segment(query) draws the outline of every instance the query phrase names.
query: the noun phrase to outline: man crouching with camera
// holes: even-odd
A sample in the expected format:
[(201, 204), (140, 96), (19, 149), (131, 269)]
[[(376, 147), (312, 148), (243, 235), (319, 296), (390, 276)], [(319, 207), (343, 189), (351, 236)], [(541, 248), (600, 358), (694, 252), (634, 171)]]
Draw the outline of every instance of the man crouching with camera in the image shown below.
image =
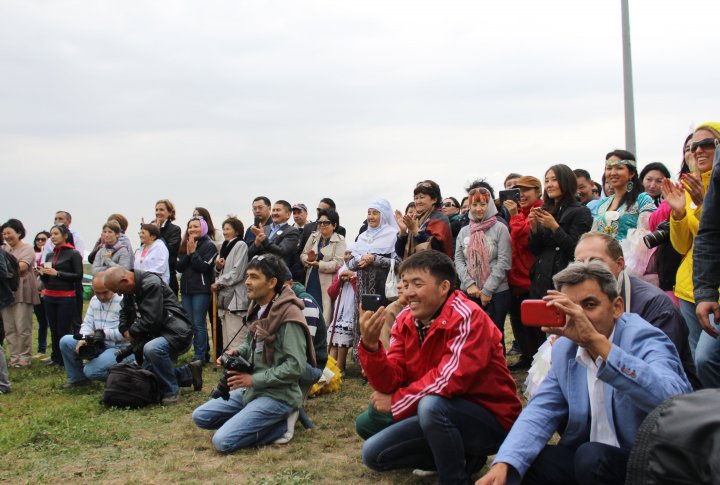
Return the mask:
[(281, 259), (273, 255), (260, 255), (252, 259), (247, 266), (246, 277), (247, 296), (251, 303), (248, 310), (247, 322), (250, 326), (246, 341), (234, 350), (229, 350), (217, 360), (225, 369), (225, 374), (213, 394), (214, 398), (196, 409), (192, 415), (193, 422), (202, 429), (217, 429), (211, 441), (219, 452), (228, 453), (245, 447), (266, 445), (274, 442), (283, 443), (289, 441), (303, 397), (298, 383), (307, 362), (316, 363), (310, 333), (303, 314), (304, 304), (284, 282), (288, 269)]
[[(92, 287), (95, 294), (92, 298), (82, 324), (79, 335), (66, 335), (60, 339), (60, 350), (69, 382), (60, 385), (62, 389), (67, 389), (87, 385), (93, 380), (105, 380), (108, 374), (108, 370), (111, 366), (116, 364), (116, 351), (129, 343), (118, 330), (120, 306), (122, 298), (105, 287), (103, 281), (105, 272), (99, 272), (93, 277)], [(124, 361), (130, 361), (135, 359), (131, 356)]]

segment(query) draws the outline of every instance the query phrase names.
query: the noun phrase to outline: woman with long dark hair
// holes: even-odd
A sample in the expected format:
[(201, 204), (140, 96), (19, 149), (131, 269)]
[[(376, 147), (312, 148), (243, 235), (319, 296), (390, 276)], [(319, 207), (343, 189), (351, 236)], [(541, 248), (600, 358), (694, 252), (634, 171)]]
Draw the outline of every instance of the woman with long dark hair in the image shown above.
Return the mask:
[(659, 206), (662, 201), (661, 189), (663, 180), (671, 177), (670, 173), (666, 166), (659, 162), (652, 162), (647, 164), (640, 173), (639, 178), (643, 186), (644, 192), (652, 198), (656, 206)]
[(63, 224), (59, 224), (52, 227), (50, 231), (50, 239), (54, 247), (52, 252), (47, 254), (42, 266), (38, 270), (44, 286), (43, 299), (47, 318), (51, 333), (52, 348), (51, 359), (48, 365), (64, 366), (59, 346), (60, 339), (65, 335), (72, 334), (74, 325), (80, 320), (76, 308), (76, 284), (82, 280), (83, 272), (82, 257), (79, 252), (75, 250), (73, 237), (68, 228)]
[[(600, 200), (595, 213), (594, 230), (609, 234), (619, 241), (626, 238), (629, 230), (642, 226), (647, 227), (647, 221), (651, 212), (657, 209), (654, 200), (647, 194), (643, 192), (642, 184), (637, 171), (637, 164), (634, 154), (625, 150), (614, 150), (606, 155), (606, 169), (607, 183), (613, 188), (613, 194)], [(639, 220), (641, 213), (647, 213), (643, 221)]]
[(219, 250), (224, 241), (223, 231), (215, 227), (212, 220), (211, 216), (209, 212), (206, 208), (202, 207), (195, 207), (193, 213), (193, 217), (201, 218), (204, 219), (207, 224), (208, 228), (208, 236), (215, 244)]
[(217, 248), (208, 236), (208, 226), (204, 219), (194, 217), (188, 221), (186, 232), (179, 251), (177, 270), (182, 276), (180, 284), (181, 302), (192, 322), (194, 334), (193, 342), (194, 348), (193, 361), (199, 360), (204, 361), (209, 361), (206, 316), (211, 303), (211, 286), (213, 282), (215, 261), (217, 254)]
[(530, 228), (528, 248), (537, 257), (530, 270), (530, 299), (543, 298), (549, 289), (554, 289), (552, 277), (574, 260), (574, 251), (580, 236), (591, 229), (592, 219), (590, 211), (576, 200), (577, 180), (573, 171), (567, 165), (559, 164), (550, 167), (545, 173), (543, 203), (541, 207), (531, 209), (528, 216)]

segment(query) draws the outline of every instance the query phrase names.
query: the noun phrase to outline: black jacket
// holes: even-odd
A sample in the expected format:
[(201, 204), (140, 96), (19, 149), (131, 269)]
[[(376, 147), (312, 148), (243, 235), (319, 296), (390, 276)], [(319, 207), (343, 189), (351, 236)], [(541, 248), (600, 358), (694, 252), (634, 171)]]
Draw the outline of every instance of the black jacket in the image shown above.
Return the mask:
[(300, 231), (295, 227), (288, 224), (279, 229), (271, 239), (269, 237), (271, 230), (271, 226), (267, 225), (263, 228), (265, 235), (268, 236), (262, 243), (260, 247), (256, 246), (254, 241), (248, 245), (248, 258), (251, 259), (255, 256), (268, 253), (274, 254), (282, 258), (288, 266), (288, 269), (292, 267), (294, 258), (297, 253), (297, 247), (300, 237)]
[(168, 249), (169, 255), (169, 267), (171, 276), (175, 274), (176, 270), (177, 258), (181, 241), (181, 230), (179, 227), (168, 220), (163, 227), (160, 228), (161, 239), (163, 240)]
[[(46, 255), (46, 262), (53, 262), (53, 268), (58, 271), (57, 276), (41, 275), (41, 279), (46, 290), (61, 291), (72, 291), (76, 290), (76, 284), (82, 280), (83, 274), (83, 270), (82, 257), (78, 251), (69, 247), (61, 246)], [(55, 260), (56, 252), (59, 248), (59, 253)]]
[(134, 270), (135, 289), (133, 294), (125, 294), (121, 303), (119, 330), (122, 334), (127, 330), (134, 339), (149, 340), (162, 336), (166, 338), (174, 351), (178, 354), (188, 349), (192, 340), (192, 327), (187, 315), (170, 288), (162, 281), (161, 277), (154, 273)]
[(190, 255), (180, 255), (178, 259), (177, 270), (182, 276), (180, 283), (180, 290), (182, 294), (211, 294), (210, 287), (213, 281), (214, 275), (214, 265), (217, 254), (217, 248), (214, 242), (206, 235), (200, 238), (197, 242), (197, 249)]
[(529, 237), (529, 249), (536, 257), (529, 274), (531, 283), (529, 298), (541, 298), (546, 295), (547, 290), (554, 288), (552, 280), (553, 276), (565, 268), (568, 264), (574, 260), (574, 251), (580, 236), (591, 229), (593, 220), (589, 209), (576, 201), (571, 204), (561, 207), (554, 216), (560, 227), (554, 232), (540, 225), (535, 233), (531, 231)]

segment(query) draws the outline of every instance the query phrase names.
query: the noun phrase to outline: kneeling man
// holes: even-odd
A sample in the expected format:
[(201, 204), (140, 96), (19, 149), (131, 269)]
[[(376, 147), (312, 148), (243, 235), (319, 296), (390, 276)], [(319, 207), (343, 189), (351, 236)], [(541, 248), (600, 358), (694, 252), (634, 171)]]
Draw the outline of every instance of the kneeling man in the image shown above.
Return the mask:
[(252, 365), (252, 373), (228, 371), (229, 400), (213, 399), (195, 409), (192, 415), (193, 422), (202, 429), (218, 429), (211, 440), (218, 451), (228, 453), (244, 447), (265, 445), (277, 441), (285, 444), (289, 439), (285, 434), (290, 432), (297, 417), (297, 411), (303, 400), (299, 382), (308, 362), (315, 366), (315, 356), (310, 333), (303, 314), (304, 304), (285, 283), (288, 268), (278, 256), (266, 254), (254, 257), (248, 264), (246, 272), (247, 295), (251, 303), (248, 309), (247, 320), (251, 325), (245, 343), (227, 353), (233, 355), (240, 355)]
[(398, 315), (392, 329), (389, 349), (384, 349), (379, 339), (385, 320), (385, 309), (381, 307), (377, 312), (362, 311), (360, 321), (362, 338), (358, 351), (363, 368), (374, 391), (368, 411), (359, 416), (356, 423), (358, 435), (366, 439), (362, 452), (363, 462), (373, 470), (380, 471), (403, 468), (435, 469), (440, 483), (467, 483), (471, 474), (484, 466), (487, 456), (496, 452), (521, 410), (516, 388), (505, 361), (500, 332), (488, 316), (461, 292), (453, 289), (456, 276), (453, 261), (441, 252), (431, 250), (416, 253), (404, 261), (400, 268), (407, 306)]
[[(105, 287), (103, 282), (105, 273), (100, 272), (93, 276), (92, 287), (95, 294), (91, 299), (84, 319), (80, 329), (80, 336), (94, 336), (97, 330), (102, 330), (104, 342), (100, 345), (105, 349), (98, 348), (99, 354), (84, 364), (81, 356), (81, 348), (88, 345), (87, 340), (77, 340), (71, 335), (66, 335), (61, 338), (59, 345), (68, 379), (67, 383), (60, 386), (64, 389), (86, 385), (92, 380), (100, 380), (104, 381), (107, 377), (109, 368), (116, 364), (116, 351), (129, 343), (118, 329), (122, 297), (114, 293)], [(126, 361), (134, 360), (134, 356), (129, 356)]]
[[(677, 394), (693, 392), (685, 374), (675, 346), (663, 332), (633, 313), (623, 313), (623, 299), (618, 296), (616, 279), (606, 265), (599, 261), (573, 263), (553, 278), (557, 291), (550, 291), (544, 300), (567, 314), (564, 327), (543, 327), (544, 331), (562, 336), (553, 346), (551, 368), (548, 375), (504, 441), (490, 470), (477, 484), (482, 485), (516, 483), (523, 477), (523, 484), (624, 484), (627, 461), (639, 427), (646, 415), (666, 399)], [(548, 441), (557, 430), (563, 434), (557, 445), (548, 445)], [(564, 429), (557, 429), (566, 421)]]

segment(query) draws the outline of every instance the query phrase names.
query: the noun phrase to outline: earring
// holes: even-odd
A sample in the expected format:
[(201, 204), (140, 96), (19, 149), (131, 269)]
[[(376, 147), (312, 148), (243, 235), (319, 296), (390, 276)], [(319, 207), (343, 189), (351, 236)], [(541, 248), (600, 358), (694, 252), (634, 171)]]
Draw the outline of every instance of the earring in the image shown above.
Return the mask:
[(627, 185), (627, 192), (632, 192), (634, 185), (632, 181), (629, 181)]

